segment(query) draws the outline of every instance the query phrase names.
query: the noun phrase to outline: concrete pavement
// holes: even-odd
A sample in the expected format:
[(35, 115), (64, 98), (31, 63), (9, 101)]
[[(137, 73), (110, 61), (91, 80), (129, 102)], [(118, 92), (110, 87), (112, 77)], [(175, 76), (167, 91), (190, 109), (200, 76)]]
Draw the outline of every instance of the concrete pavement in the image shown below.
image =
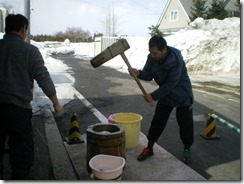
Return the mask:
[[(52, 112), (49, 107), (46, 106), (42, 116), (33, 117), (33, 126), (35, 137), (35, 159), (33, 167), (30, 174), (30, 180), (56, 180), (69, 181), (82, 180), (91, 181), (92, 179), (86, 169), (86, 139), (84, 143), (70, 145), (63, 141)], [(126, 151), (126, 165), (120, 179), (124, 181), (205, 181), (206, 179), (189, 167), (158, 145), (155, 145), (154, 150), (154, 156), (142, 162), (137, 161), (136, 157), (147, 143), (146, 136), (142, 133), (140, 133), (140, 141), (138, 146), (132, 149)], [(8, 160), (8, 154), (4, 156), (4, 171), (1, 177), (2, 180), (10, 180), (11, 169)]]
[[(200, 135), (206, 126), (209, 109), (214, 109), (216, 114), (239, 128), (239, 125), (232, 121), (233, 116), (236, 120), (240, 115), (240, 103), (234, 103), (240, 99), (236, 98), (228, 93), (217, 90), (212, 96), (212, 88), (208, 88), (203, 81), (201, 91), (194, 91), (195, 100), (194, 105), (194, 143), (191, 148), (192, 154), (192, 162), (188, 166), (200, 174), (208, 180), (221, 181), (240, 181), (242, 176), (241, 167), (241, 136), (224, 125), (218, 122), (216, 128), (217, 133), (221, 138), (215, 141), (204, 140)], [(137, 113), (143, 116), (141, 127), (141, 131), (146, 135), (150, 125), (151, 119), (154, 113), (155, 107), (151, 108), (144, 100), (138, 87), (133, 79), (127, 74), (121, 73), (105, 66), (101, 66), (97, 69), (92, 69), (90, 63), (84, 60), (67, 57), (62, 59), (66, 65), (70, 67), (73, 74), (76, 80), (73, 86), (79, 92), (106, 117), (113, 113), (124, 112), (130, 112)], [(64, 107), (67, 109), (66, 117), (57, 122), (61, 135), (68, 136), (70, 118), (73, 111), (77, 112), (77, 116), (82, 134), (84, 134), (87, 126), (91, 124), (99, 123), (93, 112), (89, 112), (90, 106), (84, 108), (83, 100), (74, 99)], [(158, 144), (181, 161), (183, 146), (180, 137), (174, 109), (170, 116), (165, 130), (158, 140)], [(149, 82), (141, 81), (144, 88), (148, 91), (155, 89), (154, 82)], [(213, 82), (212, 85), (219, 89), (229, 89), (229, 87), (219, 83)], [(196, 86), (199, 86), (197, 81)]]
[[(206, 180), (206, 179), (179, 160), (172, 155), (164, 149), (157, 145), (155, 145), (154, 150), (154, 156), (150, 158), (143, 162), (139, 162), (136, 158), (147, 142), (146, 136), (142, 132), (140, 135), (140, 141), (138, 146), (132, 149), (126, 151), (126, 166), (123, 172), (121, 179), (127, 181), (176, 181), (174, 180), (183, 181), (202, 181)], [(57, 180), (69, 180), (69, 178), (65, 178), (61, 173), (63, 173), (66, 175), (71, 171), (70, 164), (66, 162), (68, 156), (71, 161), (74, 168), (74, 172), (78, 180), (92, 180), (88, 173), (86, 169), (86, 139), (84, 135), (84, 143), (70, 145), (65, 142), (63, 142), (64, 147), (62, 149), (57, 145), (61, 144), (57, 142), (49, 142), (50, 154), (53, 166), (54, 174)], [(49, 137), (49, 134), (58, 136), (59, 131), (55, 125), (55, 120), (50, 116), (51, 112), (47, 108), (46, 113), (46, 117), (50, 117), (49, 122), (44, 122), (46, 129), (46, 136)], [(57, 162), (57, 155), (51, 152), (57, 153), (55, 147), (61, 152), (65, 147), (68, 154), (58, 154), (59, 158)], [(52, 131), (48, 130), (50, 125), (52, 125)], [(63, 160), (63, 164), (58, 163)], [(55, 175), (55, 171), (60, 173)], [(69, 176), (71, 180), (74, 176)]]

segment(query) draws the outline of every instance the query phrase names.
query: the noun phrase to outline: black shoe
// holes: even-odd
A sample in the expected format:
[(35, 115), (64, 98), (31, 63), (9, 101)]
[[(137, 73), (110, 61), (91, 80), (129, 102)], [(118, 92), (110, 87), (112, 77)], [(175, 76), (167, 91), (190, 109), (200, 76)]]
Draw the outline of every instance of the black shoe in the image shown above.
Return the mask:
[(183, 153), (183, 161), (185, 164), (189, 164), (191, 161), (191, 155), (190, 150), (185, 149)]
[(137, 158), (138, 161), (142, 161), (151, 156), (153, 156), (154, 152), (153, 154), (153, 150), (149, 150), (148, 148), (144, 148), (142, 152), (141, 153)]

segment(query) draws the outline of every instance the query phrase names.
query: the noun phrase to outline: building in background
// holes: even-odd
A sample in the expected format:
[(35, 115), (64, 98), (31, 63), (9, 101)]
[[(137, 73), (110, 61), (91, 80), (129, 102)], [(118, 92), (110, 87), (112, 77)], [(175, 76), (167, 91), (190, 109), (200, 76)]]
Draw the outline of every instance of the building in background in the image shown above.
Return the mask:
[[(190, 18), (191, 14), (191, 8), (193, 5), (193, 0), (168, 0), (165, 6), (157, 25), (159, 25), (158, 29), (166, 35), (169, 35), (187, 27), (190, 22), (191, 22)], [(238, 11), (238, 7), (235, 5), (236, 1), (237, 0), (225, 0), (225, 9), (229, 12), (230, 16), (230, 17), (235, 16), (237, 11)], [(210, 7), (212, 0), (206, 0), (206, 7)]]

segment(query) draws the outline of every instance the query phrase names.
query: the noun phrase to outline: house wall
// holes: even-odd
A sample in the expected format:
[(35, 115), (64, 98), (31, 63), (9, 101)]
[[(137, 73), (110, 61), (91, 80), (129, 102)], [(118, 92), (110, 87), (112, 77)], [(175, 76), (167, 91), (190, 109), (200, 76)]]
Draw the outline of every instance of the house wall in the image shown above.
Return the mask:
[[(188, 26), (188, 18), (183, 9), (181, 5), (178, 0), (171, 0), (171, 1), (165, 12), (164, 16), (161, 21), (159, 27), (160, 30), (164, 33), (168, 33), (175, 32), (179, 30)], [(178, 20), (174, 21), (171, 21), (170, 19), (172, 10), (173, 11), (177, 11), (178, 13)]]
[[(167, 4), (163, 12), (162, 17), (161, 16), (158, 25), (159, 23), (159, 30), (161, 31), (165, 34), (171, 34), (187, 27), (190, 21), (188, 15), (190, 15), (191, 9), (193, 2), (192, 0), (168, 0)], [(240, 12), (236, 6), (235, 7), (236, 0), (226, 0), (227, 5), (226, 5), (225, 9), (229, 11), (230, 11), (230, 17), (235, 16), (240, 16)], [(172, 11), (178, 11), (178, 20), (176, 21), (172, 21), (170, 20)], [(207, 7), (211, 6), (211, 4), (212, 0), (206, 0), (206, 5)]]

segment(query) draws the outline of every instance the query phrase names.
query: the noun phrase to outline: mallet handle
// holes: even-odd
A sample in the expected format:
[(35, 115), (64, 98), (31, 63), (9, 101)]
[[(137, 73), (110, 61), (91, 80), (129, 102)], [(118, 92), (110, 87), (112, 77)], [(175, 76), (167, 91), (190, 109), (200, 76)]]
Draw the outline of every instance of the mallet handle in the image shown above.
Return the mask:
[[(145, 90), (140, 81), (136, 75), (133, 75), (133, 77), (141, 90), (144, 95), (146, 95), (147, 94)], [(132, 68), (127, 58), (124, 53), (123, 51), (122, 53), (120, 53), (121, 56), (129, 69), (133, 69)], [(152, 103), (148, 103), (150, 104), (151, 107), (152, 105)]]

